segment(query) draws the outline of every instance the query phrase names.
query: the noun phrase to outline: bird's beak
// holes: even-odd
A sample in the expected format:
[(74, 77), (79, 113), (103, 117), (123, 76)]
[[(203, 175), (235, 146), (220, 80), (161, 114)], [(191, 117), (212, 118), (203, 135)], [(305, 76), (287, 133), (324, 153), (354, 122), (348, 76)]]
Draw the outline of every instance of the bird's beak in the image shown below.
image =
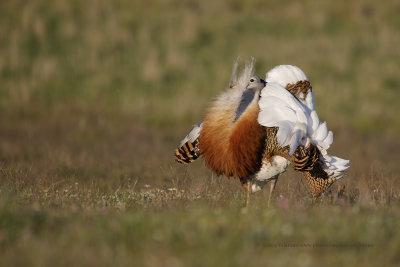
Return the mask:
[(259, 80), (263, 83), (264, 87), (266, 86), (266, 81), (262, 79)]

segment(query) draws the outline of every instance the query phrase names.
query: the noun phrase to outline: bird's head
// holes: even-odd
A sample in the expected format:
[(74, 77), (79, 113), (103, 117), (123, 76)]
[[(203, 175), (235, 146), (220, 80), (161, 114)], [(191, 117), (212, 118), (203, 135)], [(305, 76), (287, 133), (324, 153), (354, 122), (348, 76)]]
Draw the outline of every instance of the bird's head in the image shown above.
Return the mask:
[(246, 87), (247, 90), (251, 90), (255, 92), (258, 92), (265, 87), (266, 83), (264, 80), (255, 75), (254, 75), (252, 76), (251, 76)]

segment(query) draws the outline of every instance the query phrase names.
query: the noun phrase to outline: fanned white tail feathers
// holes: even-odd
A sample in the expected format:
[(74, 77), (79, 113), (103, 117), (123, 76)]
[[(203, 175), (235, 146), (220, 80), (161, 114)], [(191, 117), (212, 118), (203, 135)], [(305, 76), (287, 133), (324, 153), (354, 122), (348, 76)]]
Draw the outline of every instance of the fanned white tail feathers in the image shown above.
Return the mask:
[(305, 97), (302, 94), (299, 99), (293, 96), (285, 87), (289, 84), (294, 84), (299, 81), (306, 81), (307, 78), (303, 71), (297, 67), (289, 65), (282, 65), (274, 68), (266, 74), (266, 87), (262, 90), (259, 102), (260, 110), (258, 121), (261, 125), (268, 127), (279, 127), (277, 138), (279, 145), (283, 147), (288, 145), (290, 149), (289, 154), (292, 155), (299, 145), (307, 147), (310, 143), (316, 145), (321, 152), (321, 161), (323, 169), (327, 172), (330, 177), (340, 178), (344, 175), (344, 171), (349, 167), (349, 161), (336, 157), (327, 154), (327, 150), (333, 142), (333, 133), (327, 129), (326, 122), (321, 123), (316, 112), (313, 92), (309, 91)]

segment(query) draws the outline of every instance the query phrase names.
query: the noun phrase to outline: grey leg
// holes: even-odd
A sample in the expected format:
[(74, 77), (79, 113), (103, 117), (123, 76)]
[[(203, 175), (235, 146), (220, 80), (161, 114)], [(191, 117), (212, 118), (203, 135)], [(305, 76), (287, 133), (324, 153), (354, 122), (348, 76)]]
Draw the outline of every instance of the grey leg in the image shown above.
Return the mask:
[(276, 182), (277, 184), (278, 177), (277, 177), (271, 181), (270, 184), (270, 189), (268, 201), (268, 207), (270, 206), (270, 202), (271, 200), (272, 194), (276, 186)]

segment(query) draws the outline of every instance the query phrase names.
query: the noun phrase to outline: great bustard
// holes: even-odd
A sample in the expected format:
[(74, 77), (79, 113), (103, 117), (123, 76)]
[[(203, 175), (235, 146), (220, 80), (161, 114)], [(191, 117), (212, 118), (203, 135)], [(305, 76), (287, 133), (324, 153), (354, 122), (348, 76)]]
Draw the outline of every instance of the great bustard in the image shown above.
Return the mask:
[(271, 180), (269, 203), (279, 175), (285, 171), (290, 163), (303, 174), (314, 197), (318, 197), (338, 179), (342, 177), (345, 171), (349, 166), (349, 161), (326, 154), (333, 140), (333, 134), (328, 130), (325, 122), (321, 123), (315, 110), (314, 98), (311, 85), (303, 71), (297, 67), (289, 65), (277, 66), (267, 73), (265, 81), (253, 75), (254, 61), (247, 64), (241, 74), (237, 78), (237, 62), (235, 64), (229, 88), (218, 97), (211, 105), (204, 120), (195, 125), (189, 133), (181, 142), (175, 153), (177, 163), (190, 163), (202, 155), (207, 166), (218, 175), (223, 175), (239, 178), (243, 186), (247, 191), (247, 206), (249, 202), (250, 192), (260, 191)]

